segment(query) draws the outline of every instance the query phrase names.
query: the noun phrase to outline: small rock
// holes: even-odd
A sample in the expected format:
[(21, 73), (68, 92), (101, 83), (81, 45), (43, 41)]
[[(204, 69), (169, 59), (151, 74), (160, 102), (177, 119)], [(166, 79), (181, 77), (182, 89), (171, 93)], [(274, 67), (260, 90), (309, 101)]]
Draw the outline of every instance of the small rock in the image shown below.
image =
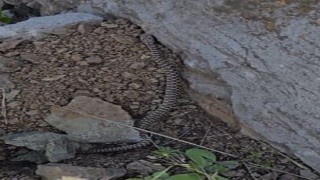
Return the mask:
[(20, 90), (13, 90), (9, 92), (6, 96), (6, 101), (9, 102), (15, 99), (15, 98), (20, 92)]
[(61, 49), (57, 49), (57, 53), (59, 53), (60, 54), (68, 51), (68, 48), (59, 48)]
[[(133, 121), (129, 114), (126, 112), (119, 106), (109, 103), (97, 98), (93, 98), (84, 96), (77, 96), (65, 107), (66, 109), (54, 107), (51, 110), (51, 114), (47, 117), (45, 119), (48, 123), (58, 129), (66, 132), (69, 139), (76, 141), (86, 142), (105, 143), (128, 142), (136, 142), (142, 140), (139, 136), (139, 132), (133, 129), (126, 126), (133, 126)], [(67, 109), (71, 109), (75, 111), (75, 112), (68, 110)], [(115, 122), (119, 124), (115, 124), (109, 121)], [(120, 124), (127, 125), (122, 127)]]
[(35, 115), (39, 113), (38, 110), (32, 110), (25, 113), (30, 116), (31, 116)]
[(34, 64), (39, 64), (41, 63), (41, 59), (38, 55), (34, 54), (24, 53), (20, 53), (20, 56), (22, 60), (25, 60)]
[(98, 56), (92, 56), (85, 59), (85, 61), (89, 64), (98, 64), (102, 63), (102, 58)]
[(13, 108), (17, 107), (17, 106), (21, 105), (21, 103), (17, 101), (12, 101), (14, 102), (10, 102), (8, 105), (8, 107)]
[(25, 161), (32, 162), (38, 164), (42, 164), (48, 162), (47, 158), (45, 157), (43, 153), (35, 151), (30, 151), (22, 155), (20, 155), (17, 157), (10, 159), (10, 161)]
[(135, 63), (130, 66), (130, 68), (135, 69), (143, 69), (146, 65), (146, 64), (142, 62), (137, 62), (139, 63)]
[(135, 77), (136, 79), (135, 74), (129, 72), (125, 72), (121, 74), (125, 79), (135, 79)]
[(90, 32), (91, 28), (91, 27), (85, 24), (80, 24), (77, 29), (77, 31), (81, 33), (81, 34), (85, 34), (89, 32)]
[(139, 42), (138, 38), (125, 35), (121, 35), (111, 34), (110, 36), (118, 42), (122, 44), (125, 44), (132, 45), (138, 42)]
[(71, 57), (72, 60), (77, 61), (81, 61), (83, 59), (81, 55), (79, 54), (73, 54)]
[[(9, 75), (7, 74), (1, 74), (0, 72), (0, 88), (2, 88), (6, 90), (13, 88), (14, 88), (14, 84), (9, 80)], [(0, 64), (0, 70), (1, 68), (1, 62)], [(2, 92), (0, 91), (0, 93), (4, 93)]]
[(272, 180), (277, 179), (278, 175), (277, 173), (273, 172), (269, 173), (268, 173), (261, 176), (260, 177), (259, 179), (264, 180)]
[(320, 177), (318, 176), (311, 171), (312, 170), (306, 169), (302, 169), (304, 170), (300, 170), (300, 175), (305, 177), (308, 178), (313, 179), (317, 179)]
[(127, 170), (132, 172), (137, 173), (144, 175), (148, 175), (154, 172), (160, 171), (165, 169), (166, 168), (159, 164), (154, 164), (150, 162), (143, 160), (137, 160), (139, 161), (135, 161), (131, 163), (130, 163), (126, 166)]
[(151, 58), (151, 56), (143, 55), (139, 58), (142, 60)]
[(0, 73), (7, 73), (14, 72), (20, 69), (22, 66), (23, 65), (21, 61), (19, 61), (14, 58), (12, 58), (0, 57)]
[(107, 180), (116, 179), (125, 175), (126, 174), (126, 170), (121, 168), (100, 168), (86, 167), (82, 167), (74, 166), (66, 164), (62, 164), (50, 163), (51, 164), (42, 165), (38, 165), (37, 167), (36, 174), (47, 180), (57, 180), (64, 179), (68, 177), (69, 179), (88, 180), (95, 180), (100, 179)]
[(45, 154), (49, 161), (52, 162), (58, 162), (63, 160), (70, 159), (75, 157), (76, 151), (80, 146), (79, 144), (75, 142), (69, 141), (67, 139), (61, 138), (62, 139), (57, 139), (51, 140), (47, 143), (46, 150)]
[(134, 89), (140, 89), (138, 88), (142, 87), (142, 85), (138, 83), (130, 83), (129, 86), (130, 87)]
[(1, 128), (0, 129), (0, 136), (4, 135), (5, 133), (6, 135), (6, 131)]
[(43, 78), (42, 81), (55, 81), (65, 77), (67, 75), (55, 75), (57, 76)]
[(0, 44), (0, 51), (4, 52), (10, 49), (12, 49), (16, 47), (21, 43), (26, 40), (23, 39), (9, 39), (5, 41)]
[(106, 28), (111, 28), (109, 29), (113, 28), (117, 28), (120, 26), (117, 24), (103, 22), (99, 25)]
[(76, 65), (85, 66), (90, 65), (86, 62), (84, 61), (80, 61), (76, 63), (78, 64)]
[(291, 174), (284, 174), (280, 176), (278, 180), (298, 180), (298, 177), (290, 175)]

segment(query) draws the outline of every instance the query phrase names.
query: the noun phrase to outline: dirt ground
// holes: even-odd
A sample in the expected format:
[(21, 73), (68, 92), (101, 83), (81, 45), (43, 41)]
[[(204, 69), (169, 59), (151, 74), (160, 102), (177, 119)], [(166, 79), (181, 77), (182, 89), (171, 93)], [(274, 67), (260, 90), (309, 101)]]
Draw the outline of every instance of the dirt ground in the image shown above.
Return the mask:
[[(50, 112), (51, 104), (62, 106), (68, 104), (73, 97), (80, 95), (95, 97), (121, 106), (136, 119), (143, 117), (146, 113), (159, 105), (164, 92), (165, 78), (163, 72), (153, 60), (147, 48), (139, 41), (138, 37), (142, 31), (139, 27), (123, 19), (118, 19), (108, 24), (104, 23), (97, 27), (90, 27), (82, 26), (68, 34), (58, 35), (50, 34), (44, 39), (33, 42), (25, 42), (14, 48), (0, 55), (20, 61), (15, 71), (10, 74), (10, 80), (15, 84), (15, 88), (19, 93), (12, 102), (7, 104), (7, 111), (8, 125), (1, 119), (0, 128), (8, 132), (23, 132), (35, 130), (59, 132), (43, 120)], [(176, 110), (171, 113), (169, 118), (162, 122), (158, 122), (152, 129), (156, 132), (202, 145), (228, 153), (237, 155), (239, 159), (216, 153), (220, 160), (234, 160), (253, 163), (265, 166), (299, 175), (300, 168), (287, 158), (282, 156), (267, 145), (243, 136), (220, 121), (209, 115), (185, 94)], [(149, 160), (148, 155), (157, 148), (152, 146), (127, 152), (103, 154), (80, 155), (75, 158), (61, 162), (80, 166), (103, 167), (123, 167), (130, 162), (142, 159), (157, 162), (157, 160)], [(37, 165), (27, 162), (11, 162), (10, 160), (15, 154), (24, 149), (7, 145), (0, 141), (0, 179), (41, 179), (34, 174)], [(253, 179), (257, 174), (261, 177), (269, 175), (273, 172), (265, 168), (255, 168), (243, 165), (231, 172), (230, 179)], [(155, 136), (154, 141), (159, 145), (173, 147), (177, 149), (186, 149), (192, 146)], [(158, 45), (168, 59), (173, 62), (183, 71), (183, 65), (179, 57), (163, 46)], [(283, 177), (283, 173), (275, 172), (277, 179)]]

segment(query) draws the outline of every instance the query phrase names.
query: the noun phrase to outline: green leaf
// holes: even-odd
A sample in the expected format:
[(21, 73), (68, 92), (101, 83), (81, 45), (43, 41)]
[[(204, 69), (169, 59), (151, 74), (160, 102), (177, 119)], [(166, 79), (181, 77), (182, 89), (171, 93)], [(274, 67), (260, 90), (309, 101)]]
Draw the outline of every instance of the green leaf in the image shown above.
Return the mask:
[(0, 18), (0, 22), (7, 23), (11, 23), (12, 21), (12, 19), (8, 17), (3, 16), (1, 17)]
[[(195, 163), (202, 167), (205, 167), (212, 164), (212, 162), (216, 161), (216, 156), (211, 152), (207, 150), (194, 148), (186, 151), (186, 154), (188, 157), (190, 159)], [(211, 160), (211, 162), (207, 161), (210, 160)]]
[(218, 163), (230, 169), (234, 169), (240, 166), (240, 163), (236, 161), (223, 161)]
[(205, 178), (201, 176), (198, 174), (194, 173), (190, 173), (188, 174), (180, 174), (172, 176), (164, 180), (202, 180)]
[(167, 173), (165, 172), (168, 170), (162, 170), (164, 171), (157, 172), (152, 174), (153, 179), (164, 179), (169, 177), (170, 175)]
[(125, 179), (128, 180), (145, 180), (141, 178), (128, 178), (130, 179)]

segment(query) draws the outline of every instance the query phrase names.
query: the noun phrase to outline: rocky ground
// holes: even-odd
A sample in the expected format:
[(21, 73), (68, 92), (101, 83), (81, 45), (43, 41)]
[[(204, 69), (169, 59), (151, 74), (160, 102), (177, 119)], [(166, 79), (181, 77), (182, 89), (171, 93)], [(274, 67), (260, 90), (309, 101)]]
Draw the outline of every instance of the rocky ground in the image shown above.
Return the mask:
[[(116, 19), (112, 21), (105, 22), (96, 27), (81, 25), (67, 33), (58, 35), (50, 34), (42, 40), (30, 42), (22, 42), (15, 48), (3, 51), (1, 55), (1, 61), (7, 63), (7, 67), (0, 66), (1, 71), (8, 73), (8, 80), (5, 74), (1, 74), (2, 82), (12, 89), (8, 95), (5, 105), (6, 113), (6, 119), (2, 116), (0, 127), (0, 134), (27, 132), (32, 131), (54, 132), (61, 133), (61, 131), (51, 126), (44, 120), (51, 112), (52, 105), (65, 106), (74, 98), (78, 96), (94, 97), (113, 104), (121, 106), (125, 110), (135, 119), (141, 118), (149, 111), (153, 110), (160, 104), (164, 92), (165, 78), (163, 72), (153, 60), (147, 48), (139, 41), (138, 36), (143, 32), (140, 28), (123, 19)], [(303, 179), (282, 172), (305, 176), (311, 179), (315, 177), (311, 172), (304, 170), (288, 158), (281, 155), (267, 145), (245, 137), (215, 118), (210, 116), (185, 94), (180, 101), (180, 106), (175, 109), (165, 121), (157, 123), (152, 129), (156, 132), (236, 155), (238, 158), (216, 153), (220, 160), (236, 160), (246, 163), (224, 174), (224, 176), (233, 179), (282, 179)], [(58, 162), (78, 166), (104, 168), (117, 168), (117, 172), (122, 179), (142, 174), (150, 167), (142, 164), (149, 164), (159, 163), (164, 167), (168, 164), (150, 157), (151, 151), (156, 149), (155, 145), (150, 147), (127, 152), (103, 154), (78, 155), (74, 158)], [(27, 162), (11, 161), (16, 157), (30, 151), (24, 148), (8, 145), (0, 140), (0, 179), (39, 179), (47, 173), (44, 166), (39, 167), (36, 175), (37, 164)], [(193, 146), (160, 137), (154, 136), (154, 142), (159, 145), (171, 147), (182, 150)], [(176, 64), (179, 69), (183, 72), (183, 65), (179, 57), (163, 46), (159, 45), (168, 60)], [(271, 167), (277, 171), (272, 171), (265, 168), (256, 168), (249, 165), (251, 163)], [(140, 163), (140, 169), (136, 170), (137, 165), (129, 163)], [(98, 169), (98, 174), (108, 173)], [(8, 123), (4, 123), (7, 118)], [(82, 172), (86, 171), (77, 169)]]

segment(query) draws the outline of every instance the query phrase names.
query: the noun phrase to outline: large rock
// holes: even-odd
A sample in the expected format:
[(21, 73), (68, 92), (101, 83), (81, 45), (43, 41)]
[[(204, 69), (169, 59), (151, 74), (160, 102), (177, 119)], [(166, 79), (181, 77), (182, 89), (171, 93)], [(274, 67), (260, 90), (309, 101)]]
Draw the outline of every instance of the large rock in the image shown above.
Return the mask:
[(97, 98), (93, 98), (84, 96), (78, 96), (73, 99), (67, 106), (63, 107), (52, 107), (52, 112), (45, 120), (51, 125), (67, 133), (67, 137), (72, 140), (77, 141), (95, 143), (106, 143), (129, 142), (137, 142), (141, 140), (139, 132), (131, 128), (134, 123), (130, 115), (119, 106), (109, 103)]
[(4, 2), (5, 3), (16, 6), (25, 6), (34, 9), (39, 9), (41, 13), (41, 15), (49, 15), (56, 14), (60, 12), (68, 10), (74, 8), (84, 0), (53, 0), (55, 1), (49, 0), (0, 0), (0, 4), (1, 6)]
[(42, 33), (46, 33), (50, 32), (50, 33), (63, 31), (67, 29), (73, 25), (83, 23), (92, 24), (96, 24), (102, 21), (101, 17), (86, 13), (64, 13), (66, 14), (61, 14), (53, 16), (35, 17), (28, 19), (28, 20), (0, 27), (0, 39), (15, 37), (39, 37)]
[[(241, 1), (225, 0), (210, 0), (206, 1), (192, 0), (180, 0), (176, 1), (166, 0), (161, 1), (153, 0), (122, 1), (114, 0), (92, 0), (78, 7), (82, 10), (100, 9), (108, 13), (128, 18), (140, 25), (148, 32), (157, 37), (159, 41), (181, 54), (185, 63), (190, 68), (186, 72), (190, 84), (194, 91), (201, 95), (205, 95), (207, 101), (211, 98), (213, 102), (229, 104), (230, 110), (226, 112), (228, 105), (223, 106), (223, 112), (219, 111), (219, 107), (206, 108), (217, 114), (222, 114), (221, 118), (233, 112), (240, 122), (243, 132), (257, 136), (256, 132), (280, 149), (292, 152), (318, 171), (320, 171), (320, 103), (320, 90), (319, 86), (320, 78), (320, 33), (319, 28), (320, 6), (319, 1), (306, 2), (278, 1), (258, 2), (250, 0)], [(203, 106), (210, 106), (210, 102), (202, 101)], [(228, 121), (234, 121), (231, 117)]]

